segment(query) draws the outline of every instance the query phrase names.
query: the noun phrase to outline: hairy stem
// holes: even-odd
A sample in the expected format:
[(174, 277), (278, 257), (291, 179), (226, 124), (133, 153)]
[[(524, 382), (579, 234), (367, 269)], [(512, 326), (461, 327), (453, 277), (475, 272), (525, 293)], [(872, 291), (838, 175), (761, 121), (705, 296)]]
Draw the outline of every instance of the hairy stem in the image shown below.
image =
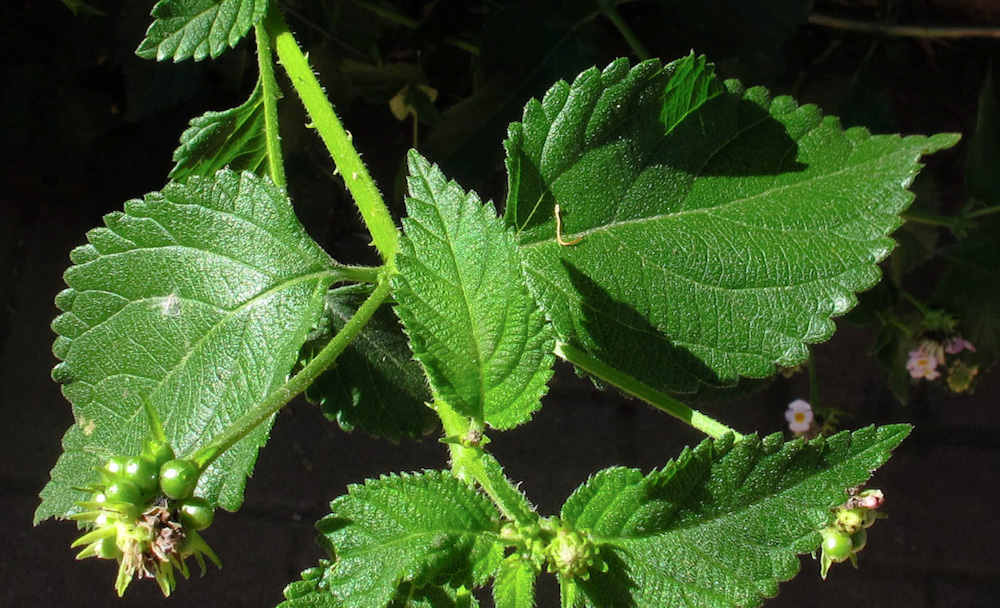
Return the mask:
[(300, 371), (283, 385), (269, 394), (252, 410), (245, 414), (229, 426), (224, 433), (215, 438), (212, 442), (196, 451), (191, 458), (203, 470), (219, 456), (275, 414), (293, 398), (310, 386), (320, 374), (325, 371), (357, 336), (388, 296), (390, 291), (389, 280), (383, 279), (354, 315), (318, 354)]
[(255, 27), (255, 35), (257, 47), (259, 73), (262, 87), (265, 119), (265, 137), (269, 171), (269, 175), (274, 183), (282, 189), (286, 188), (286, 180), (281, 147), (277, 108), (277, 103), (282, 95), (275, 78), (273, 60), (273, 51), (271, 39), (262, 23), (257, 23)]
[(613, 4), (609, 3), (600, 10), (611, 22), (619, 32), (637, 57), (641, 60), (646, 60), (650, 58), (650, 54), (639, 39), (635, 33), (617, 10)]
[(482, 438), (482, 423), (476, 423), (460, 414), (444, 401), (436, 399), (433, 406), (441, 419), (452, 460), (452, 472), (458, 478), (469, 481), (475, 481), (490, 498), (506, 519), (514, 521), (520, 525), (525, 526), (538, 522), (538, 516), (518, 489), (504, 476), (502, 468), (493, 456), (487, 453), (476, 443), (470, 443), (469, 438), (473, 435)]
[(638, 398), (675, 417), (713, 438), (718, 439), (729, 433), (733, 434), (737, 440), (743, 438), (741, 434), (708, 416), (653, 388), (570, 345), (562, 342), (557, 342), (554, 351), (556, 355), (590, 374), (615, 386), (628, 394)]
[(266, 30), (272, 37), (278, 57), (335, 164), (337, 172), (342, 176), (372, 237), (373, 242), (386, 264), (391, 268), (398, 248), (398, 231), (382, 197), (353, 144), (350, 136), (341, 123), (310, 66), (308, 60), (292, 35), (279, 11), (270, 11), (266, 20)]

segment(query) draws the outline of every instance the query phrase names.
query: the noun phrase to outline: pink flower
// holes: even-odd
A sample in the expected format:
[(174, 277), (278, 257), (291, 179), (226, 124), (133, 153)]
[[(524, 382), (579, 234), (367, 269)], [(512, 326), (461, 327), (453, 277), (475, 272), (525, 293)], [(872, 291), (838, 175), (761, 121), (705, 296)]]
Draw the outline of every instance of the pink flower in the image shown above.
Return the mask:
[(938, 365), (938, 360), (931, 354), (922, 348), (909, 352), (909, 359), (906, 364), (906, 368), (909, 372), (912, 378), (917, 379), (923, 378), (932, 381), (938, 378), (941, 374), (936, 369)]
[(965, 340), (960, 336), (956, 336), (946, 341), (944, 347), (944, 351), (948, 354), (957, 354), (965, 350), (972, 352), (976, 352), (976, 348), (969, 342)]
[(789, 404), (788, 409), (785, 414), (786, 419), (789, 423), (789, 427), (792, 432), (799, 433), (804, 433), (808, 431), (814, 418), (810, 404), (802, 399), (797, 399)]

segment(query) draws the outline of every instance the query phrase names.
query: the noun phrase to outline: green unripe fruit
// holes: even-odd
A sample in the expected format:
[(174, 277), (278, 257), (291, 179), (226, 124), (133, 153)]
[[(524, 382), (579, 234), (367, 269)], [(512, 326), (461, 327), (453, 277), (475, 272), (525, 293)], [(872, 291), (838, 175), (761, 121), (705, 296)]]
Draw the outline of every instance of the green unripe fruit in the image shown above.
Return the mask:
[(867, 531), (863, 528), (852, 534), (850, 538), (852, 545), (852, 552), (856, 553), (862, 550), (866, 546), (867, 540)]
[(837, 563), (847, 560), (851, 554), (853, 546), (850, 535), (844, 533), (833, 527), (828, 527), (823, 532), (823, 540), (821, 546), (823, 555), (831, 561)]
[(158, 484), (159, 468), (156, 463), (149, 459), (144, 457), (134, 457), (128, 459), (125, 463), (123, 476), (125, 480), (130, 482), (136, 485), (146, 497), (150, 497), (158, 490)]
[(862, 529), (867, 509), (858, 507), (850, 509), (838, 511), (836, 525), (837, 529), (849, 535), (854, 533)]
[(179, 507), (181, 523), (187, 528), (199, 531), (209, 527), (214, 522), (214, 509), (205, 499), (198, 497), (192, 497), (183, 501)]
[(878, 512), (873, 509), (869, 509), (865, 511), (863, 521), (863, 528), (870, 528), (875, 522), (878, 518)]
[(160, 470), (160, 487), (166, 496), (173, 499), (183, 500), (192, 496), (197, 483), (200, 472), (198, 467), (193, 461), (182, 459), (172, 459), (163, 464)]
[(121, 456), (116, 456), (111, 458), (100, 472), (108, 484), (112, 483), (123, 475), (126, 461), (126, 458)]
[(106, 487), (104, 493), (107, 502), (112, 503), (124, 503), (137, 506), (143, 503), (143, 494), (139, 487), (133, 483), (124, 479), (120, 479), (113, 482)]
[(175, 454), (169, 443), (150, 438), (144, 439), (143, 451), (143, 455), (155, 462), (158, 468), (168, 461), (175, 459)]

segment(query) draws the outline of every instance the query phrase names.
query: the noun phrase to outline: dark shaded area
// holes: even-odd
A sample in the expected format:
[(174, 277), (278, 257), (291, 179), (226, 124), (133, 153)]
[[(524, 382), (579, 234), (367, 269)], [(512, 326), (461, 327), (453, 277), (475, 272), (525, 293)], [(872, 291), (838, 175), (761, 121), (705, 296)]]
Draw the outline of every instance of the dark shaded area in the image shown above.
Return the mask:
[[(281, 588), (322, 557), (313, 525), (347, 486), (387, 472), (446, 467), (446, 449), (435, 439), (396, 445), (342, 432), (315, 407), (299, 400), (281, 413), (248, 487), (244, 508), (237, 514), (220, 513), (205, 536), (225, 565), (181, 583), (173, 598), (165, 599), (150, 581), (135, 582), (122, 601), (114, 597), (114, 564), (97, 560), (73, 561), (76, 526), (62, 521), (30, 526), (38, 495), (60, 451), (59, 438), (73, 422), (69, 406), (50, 377), (53, 305), (70, 252), (104, 214), (164, 184), (178, 137), (193, 116), (239, 105), (252, 87), (253, 54), (245, 43), (216, 62), (159, 66), (133, 58), (152, 2), (91, 2), (108, 16), (75, 18), (56, 0), (9, 0), (0, 4), (0, 75), (0, 404), (0, 505), (5, 517), (0, 529), (0, 606), (75, 606), (270, 607), (281, 601)], [(1000, 535), (996, 506), (1000, 496), (1000, 373), (985, 370), (974, 395), (955, 395), (927, 385), (914, 385), (907, 407), (894, 400), (883, 371), (865, 354), (874, 336), (870, 330), (844, 326), (831, 341), (816, 348), (820, 392), (826, 404), (844, 410), (843, 428), (902, 421), (916, 425), (914, 432), (872, 482), (886, 491), (890, 518), (873, 527), (858, 572), (840, 564), (821, 582), (817, 562), (803, 556), (803, 572), (765, 606), (948, 608), (992, 607), (1000, 594), (1000, 564), (993, 558)], [(975, 123), (976, 96), (990, 60), (999, 56), (997, 42), (969, 39), (949, 43), (877, 37), (804, 26), (774, 54), (717, 57), (723, 76), (739, 76), (842, 114), (846, 123), (912, 132), (969, 131)], [(669, 417), (611, 392), (600, 392), (560, 364), (544, 408), (523, 428), (494, 436), (490, 448), (544, 514), (556, 513), (567, 496), (593, 472), (612, 465), (656, 468), (702, 437)], [(407, 60), (429, 56), (424, 66), (429, 81), (443, 91), (439, 107), (450, 108), (474, 91), (469, 58), (436, 41), (459, 30), (458, 17), (478, 24), (481, 17), (438, 13), (433, 26), (409, 35), (378, 22), (369, 29), (331, 30), (326, 21), (337, 2), (288, 2), (315, 21), (322, 33), (290, 14), (292, 26), (311, 50), (326, 84), (382, 190), (395, 194), (404, 151), (411, 142), (411, 123), (397, 123), (383, 105), (368, 104), (346, 93), (331, 48), (360, 61), (382, 46), (383, 57)], [(341, 261), (364, 262), (372, 255), (338, 179), (331, 178), (327, 156), (290, 95), (282, 108), (293, 198), (312, 234)], [(744, 432), (782, 432), (787, 402), (808, 395), (807, 379), (801, 374), (731, 403), (706, 406), (708, 412)], [(663, 21), (647, 2), (621, 7), (651, 51), (667, 60), (687, 54), (692, 44), (681, 35), (663, 35)], [(910, 3), (902, 18), (944, 23), (982, 18), (995, 4), (924, 1)], [(930, 159), (941, 209), (953, 209), (962, 202), (961, 149)], [(505, 177), (497, 162), (469, 172), (463, 184), (499, 201)], [(603, 61), (630, 51), (607, 22), (591, 22)], [(555, 585), (548, 576), (541, 583), (540, 607), (557, 605)], [(545, 77), (573, 77), (576, 64), (567, 60)], [(499, 159), (499, 140), (478, 142), (494, 155), (458, 157)], [(871, 18), (870, 3), (855, 2), (856, 15)], [(419, 2), (405, 2), (404, 9), (419, 15)], [(511, 118), (491, 118), (488, 131)], [(510, 65), (497, 73), (522, 75)]]

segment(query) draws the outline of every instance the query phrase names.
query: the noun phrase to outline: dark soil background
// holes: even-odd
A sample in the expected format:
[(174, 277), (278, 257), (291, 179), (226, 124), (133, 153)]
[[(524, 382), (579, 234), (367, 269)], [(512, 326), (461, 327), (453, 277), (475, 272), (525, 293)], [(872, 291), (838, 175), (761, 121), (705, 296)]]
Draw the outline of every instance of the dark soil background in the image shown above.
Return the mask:
[[(32, 527), (36, 498), (60, 452), (60, 437), (74, 421), (69, 406), (49, 377), (55, 296), (71, 249), (85, 242), (85, 232), (126, 200), (163, 186), (177, 138), (192, 116), (236, 105), (246, 93), (245, 68), (254, 58), (245, 45), (211, 66), (147, 64), (131, 56), (145, 25), (121, 35), (119, 29), (148, 13), (151, 2), (136, 2), (110, 10), (107, 17), (75, 17), (57, 1), (7, 0), (0, 9), (2, 79), (0, 83), (0, 430), (0, 608), (43, 606), (193, 606), (270, 607), (282, 601), (281, 588), (321, 557), (312, 525), (347, 485), (382, 473), (446, 467), (446, 449), (434, 439), (396, 445), (341, 431), (309, 404), (298, 400), (280, 414), (248, 487), (244, 507), (236, 514), (220, 513), (206, 537), (225, 565), (183, 583), (169, 600), (149, 581), (135, 583), (120, 601), (113, 592), (115, 565), (98, 559), (75, 562), (69, 544), (77, 534), (74, 524), (51, 521)], [(954, 395), (936, 387), (917, 387), (904, 407), (889, 390), (885, 371), (867, 354), (875, 334), (843, 322), (835, 338), (815, 348), (823, 402), (847, 411), (842, 428), (894, 422), (910, 422), (916, 429), (872, 482), (886, 491), (888, 518), (872, 528), (859, 570), (836, 565), (825, 583), (819, 578), (817, 562), (804, 555), (801, 572), (766, 606), (868, 606), (919, 608), (994, 607), (1000, 602), (1000, 522), (996, 507), (1000, 494), (1000, 374), (986, 370), (973, 395)], [(970, 131), (975, 123), (976, 94), (990, 65), (1000, 54), (1000, 39), (888, 40), (878, 48), (882, 61), (864, 73), (879, 85), (865, 98), (879, 103), (855, 105), (844, 103), (879, 37), (804, 25), (781, 47), (778, 60), (762, 58), (752, 68), (720, 61), (720, 70), (827, 107), (863, 108), (861, 123), (905, 132)], [(545, 405), (530, 425), (493, 437), (492, 450), (543, 513), (555, 513), (568, 494), (597, 469), (619, 464), (650, 470), (702, 438), (695, 432), (644, 405), (595, 388), (560, 364)], [(341, 212), (344, 196), (330, 175), (325, 153), (291, 128), (286, 137), (293, 197), (313, 235), (343, 261), (359, 261), (366, 242), (349, 212)], [(392, 195), (402, 152), (410, 144), (410, 126), (393, 120), (384, 104), (357, 102), (344, 116), (383, 190)], [(706, 404), (705, 409), (742, 432), (786, 431), (783, 413), (791, 399), (808, 397), (808, 378), (802, 373), (732, 401)], [(1000, 26), (1000, 13), (994, 0), (897, 2), (822, 2), (816, 4), (881, 19), (894, 6), (900, 21)], [(966, 148), (962, 146), (931, 161), (944, 204), (962, 201), (960, 166)], [(495, 162), (465, 185), (501, 198), (503, 166)], [(607, 57), (628, 53), (610, 29), (596, 34)], [(626, 13), (646, 40), (655, 40), (655, 27), (634, 11)], [(290, 93), (282, 117), (290, 124), (303, 123)], [(546, 581), (539, 606), (556, 606), (553, 581)], [(666, 43), (649, 45), (666, 58), (682, 55)], [(308, 27), (292, 19), (292, 27), (307, 37)]]

